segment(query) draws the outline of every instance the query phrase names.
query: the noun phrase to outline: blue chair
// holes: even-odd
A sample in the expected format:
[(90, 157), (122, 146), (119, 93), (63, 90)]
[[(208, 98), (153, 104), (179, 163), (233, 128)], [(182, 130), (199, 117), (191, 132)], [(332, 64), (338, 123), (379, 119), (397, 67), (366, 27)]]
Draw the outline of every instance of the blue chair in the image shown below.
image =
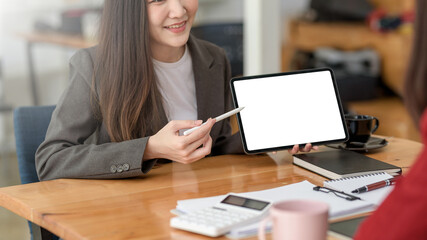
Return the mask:
[[(22, 184), (33, 183), (39, 181), (35, 165), (35, 154), (38, 147), (45, 139), (46, 132), (50, 122), (53, 110), (55, 109), (55, 106), (35, 106), (33, 107), (19, 107), (14, 110), (14, 129), (16, 141), (16, 147), (20, 178)], [(31, 237), (37, 239), (59, 239), (56, 236), (32, 223), (29, 222)]]

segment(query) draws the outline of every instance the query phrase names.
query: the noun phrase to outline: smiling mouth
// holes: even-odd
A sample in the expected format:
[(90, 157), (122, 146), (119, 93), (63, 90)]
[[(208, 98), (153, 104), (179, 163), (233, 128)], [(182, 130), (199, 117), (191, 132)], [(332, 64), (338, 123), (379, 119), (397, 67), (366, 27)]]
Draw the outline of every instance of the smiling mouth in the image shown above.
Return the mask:
[(186, 23), (186, 21), (183, 22), (179, 24), (167, 26), (164, 28), (171, 29), (177, 29), (183, 27)]

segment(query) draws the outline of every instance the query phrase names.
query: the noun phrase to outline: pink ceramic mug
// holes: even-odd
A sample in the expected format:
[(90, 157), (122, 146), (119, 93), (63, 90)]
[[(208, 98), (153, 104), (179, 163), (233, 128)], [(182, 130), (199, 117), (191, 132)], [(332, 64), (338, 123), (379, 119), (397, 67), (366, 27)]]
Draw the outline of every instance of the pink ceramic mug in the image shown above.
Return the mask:
[(327, 235), (328, 223), (328, 212), (329, 208), (328, 204), (322, 202), (307, 200), (291, 200), (289, 201), (284, 201), (276, 203), (270, 208), (270, 215), (262, 221), (258, 230), (258, 238), (264, 240), (265, 240), (265, 226), (268, 221), (273, 221), (272, 236), (272, 240), (325, 240)]

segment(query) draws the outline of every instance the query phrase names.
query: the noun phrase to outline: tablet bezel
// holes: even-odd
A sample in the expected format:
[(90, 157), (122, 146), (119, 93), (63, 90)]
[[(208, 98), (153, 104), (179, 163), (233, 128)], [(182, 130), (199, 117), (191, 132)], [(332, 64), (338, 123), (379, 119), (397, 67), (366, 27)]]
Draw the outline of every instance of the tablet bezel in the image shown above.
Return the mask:
[[(290, 75), (299, 74), (318, 72), (325, 71), (329, 71), (331, 76), (331, 80), (333, 84), (336, 99), (340, 113), (341, 121), (345, 134), (345, 138), (341, 139), (333, 139), (322, 141), (314, 142), (310, 143), (314, 146), (315, 145), (321, 145), (333, 143), (343, 142), (347, 141), (349, 137), (344, 115), (342, 103), (339, 94), (336, 81), (332, 69), (328, 68), (320, 68), (316, 69), (310, 69), (279, 73), (258, 75), (232, 78), (230, 81), (230, 88), (232, 93), (233, 103), (235, 108), (239, 107), (235, 90), (234, 83), (238, 81), (274, 77)], [(244, 150), (248, 154), (252, 154), (283, 150), (287, 149), (291, 149), (294, 145), (290, 145), (278, 147), (267, 148), (252, 150), (248, 150), (247, 145), (245, 134), (244, 132), (241, 118), (240, 113), (237, 113), (237, 120), (241, 138), (243, 144)]]

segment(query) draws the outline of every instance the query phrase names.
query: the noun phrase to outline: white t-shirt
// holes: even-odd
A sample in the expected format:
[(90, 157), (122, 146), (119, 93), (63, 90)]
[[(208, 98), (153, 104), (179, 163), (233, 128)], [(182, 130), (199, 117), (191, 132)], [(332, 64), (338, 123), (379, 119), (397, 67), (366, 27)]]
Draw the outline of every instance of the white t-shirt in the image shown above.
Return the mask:
[(186, 45), (184, 54), (181, 59), (173, 63), (165, 63), (153, 59), (154, 65), (154, 69), (158, 79), (160, 92), (162, 95), (165, 112), (169, 121), (174, 120), (197, 120), (197, 105), (195, 83), (194, 75), (191, 56)]

